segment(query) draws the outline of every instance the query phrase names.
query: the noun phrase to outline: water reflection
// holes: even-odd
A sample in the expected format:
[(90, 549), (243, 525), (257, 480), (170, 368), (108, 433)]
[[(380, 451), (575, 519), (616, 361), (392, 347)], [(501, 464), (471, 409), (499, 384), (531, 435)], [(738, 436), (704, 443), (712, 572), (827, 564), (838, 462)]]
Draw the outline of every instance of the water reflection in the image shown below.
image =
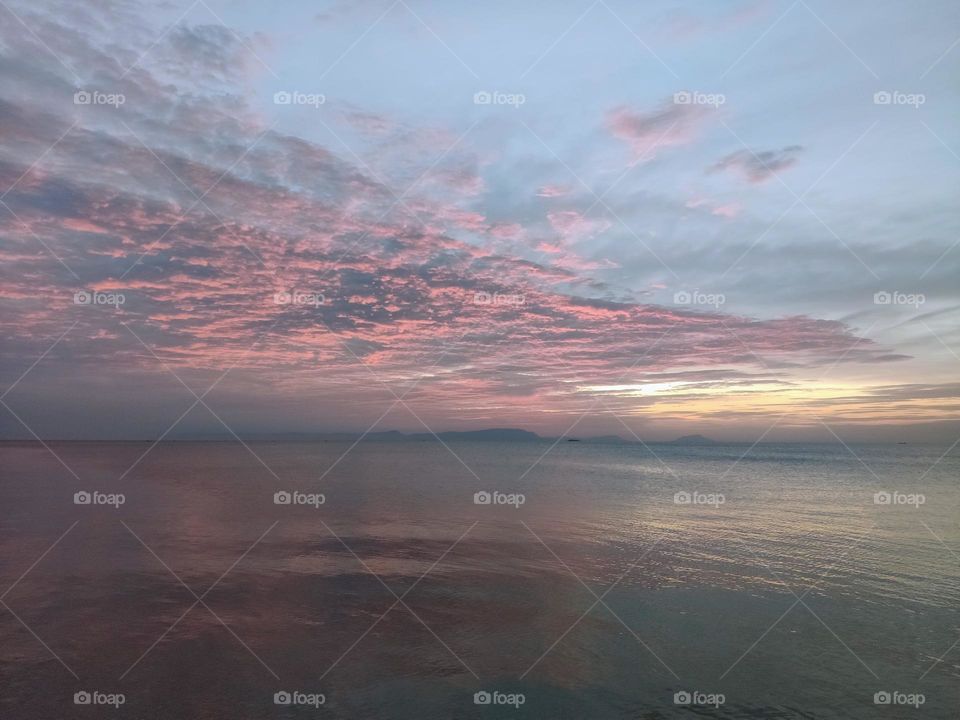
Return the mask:
[[(510, 717), (683, 717), (672, 696), (682, 688), (723, 692), (729, 700), (713, 717), (874, 717), (873, 693), (884, 687), (917, 688), (929, 697), (919, 716), (941, 717), (954, 703), (960, 656), (949, 656), (921, 681), (920, 677), (959, 635), (960, 564), (930, 532), (957, 548), (957, 458), (948, 456), (922, 479), (928, 504), (916, 509), (877, 507), (870, 502), (878, 481), (841, 448), (766, 446), (738, 461), (746, 448), (655, 448), (589, 445), (559, 446), (518, 482), (545, 449), (538, 444), (457, 444), (454, 451), (481, 477), (482, 486), (438, 443), (363, 443), (322, 480), (325, 471), (347, 447), (336, 443), (255, 446), (256, 453), (281, 477), (282, 485), (238, 444), (161, 444), (121, 481), (116, 480), (145, 451), (141, 443), (65, 443), (54, 448), (81, 478), (82, 487), (41, 446), (5, 444), (0, 531), (3, 588), (9, 587), (76, 520), (77, 524), (3, 600), (49, 646), (49, 650), (7, 611), (0, 622), (3, 717), (59, 718), (73, 713), (72, 692), (85, 687), (124, 692), (129, 702), (110, 716), (220, 718), (296, 715), (297, 709), (274, 707), (272, 694), (282, 688), (323, 692), (328, 700), (312, 716), (399, 718), (490, 717), (490, 708), (472, 705), (472, 694), (483, 687), (525, 693), (528, 701)], [(873, 470), (892, 487), (911, 487), (940, 453), (912, 446), (871, 452)], [(128, 501), (120, 510), (72, 505), (77, 488), (126, 493)], [(273, 505), (277, 489), (325, 493), (326, 503), (318, 508)], [(521, 508), (473, 505), (475, 491), (523, 492), (528, 500)], [(723, 493), (719, 507), (674, 505), (678, 490)], [(75, 681), (53, 652), (81, 677)]]

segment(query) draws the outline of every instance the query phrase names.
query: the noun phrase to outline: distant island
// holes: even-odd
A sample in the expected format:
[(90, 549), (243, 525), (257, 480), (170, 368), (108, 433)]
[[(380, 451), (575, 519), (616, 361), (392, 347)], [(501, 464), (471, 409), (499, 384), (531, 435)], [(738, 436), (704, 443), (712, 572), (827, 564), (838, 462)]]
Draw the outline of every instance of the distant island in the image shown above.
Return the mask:
[[(308, 433), (301, 432), (287, 433), (246, 433), (241, 436), (247, 441), (290, 442), (333, 441), (353, 441), (362, 437), (366, 440), (377, 441), (422, 441), (440, 439), (444, 441), (499, 441), (504, 442), (543, 441), (551, 438), (544, 438), (533, 432), (515, 428), (489, 428), (480, 430), (466, 431), (451, 431), (406, 433), (395, 430), (363, 433), (343, 432), (326, 433), (322, 432)], [(217, 441), (233, 439), (229, 434), (182, 434), (173, 439), (191, 441)]]
[[(645, 441), (637, 439), (625, 439), (617, 435), (607, 435), (588, 437), (544, 437), (534, 432), (516, 428), (489, 428), (480, 430), (458, 431), (442, 431), (435, 434), (428, 432), (405, 433), (395, 430), (370, 432), (365, 434), (348, 432), (320, 433), (295, 432), (291, 433), (241, 433), (244, 441), (283, 442), (355, 441), (361, 438), (372, 441), (432, 441), (438, 438), (443, 441), (546, 442), (565, 440), (569, 442), (580, 442), (598, 444), (639, 444)], [(203, 441), (229, 441), (234, 439), (231, 434), (192, 433), (176, 435), (173, 440), (198, 442)], [(664, 444), (705, 446), (720, 444), (702, 435), (695, 434), (680, 437)], [(647, 441), (659, 445), (665, 441)]]
[[(495, 428), (471, 431), (445, 431), (436, 433), (436, 437), (446, 440), (473, 440), (496, 441), (519, 441), (542, 440), (540, 436), (533, 432), (512, 428)], [(435, 439), (432, 433), (425, 432), (404, 435), (407, 439), (422, 440)]]
[(719, 444), (718, 442), (699, 434), (695, 434), (691, 435), (686, 435), (669, 442), (669, 444), (682, 445), (693, 445), (706, 446)]

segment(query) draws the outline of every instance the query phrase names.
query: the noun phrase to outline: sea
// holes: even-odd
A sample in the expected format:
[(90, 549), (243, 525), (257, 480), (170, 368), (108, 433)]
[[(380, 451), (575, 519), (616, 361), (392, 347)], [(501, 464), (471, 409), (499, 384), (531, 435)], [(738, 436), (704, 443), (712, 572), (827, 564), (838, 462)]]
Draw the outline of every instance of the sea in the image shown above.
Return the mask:
[(0, 719), (133, 718), (144, 720), (251, 720), (263, 718), (439, 719), (816, 718), (960, 718), (960, 450), (943, 445), (729, 444), (702, 446), (568, 442), (384, 441), (364, 439), (303, 442), (5, 442), (0, 448)]

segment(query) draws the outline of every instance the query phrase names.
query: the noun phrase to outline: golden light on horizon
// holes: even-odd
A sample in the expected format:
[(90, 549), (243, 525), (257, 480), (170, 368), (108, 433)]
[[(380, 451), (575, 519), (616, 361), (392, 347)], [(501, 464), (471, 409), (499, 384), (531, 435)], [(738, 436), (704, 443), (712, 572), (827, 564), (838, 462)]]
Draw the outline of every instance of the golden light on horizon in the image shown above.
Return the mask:
[[(886, 396), (883, 385), (856, 383), (797, 382), (793, 384), (771, 381), (742, 384), (727, 382), (679, 382), (669, 382), (579, 386), (578, 392), (593, 393), (621, 401), (618, 411), (625, 414), (664, 415), (691, 418), (705, 418), (740, 414), (745, 417), (767, 414), (774, 415), (789, 412), (793, 417), (818, 421), (822, 417), (844, 421), (855, 420), (882, 423), (908, 418), (913, 421), (931, 421), (944, 419), (944, 399), (940, 397), (900, 399)], [(953, 407), (947, 409), (951, 417), (960, 417), (960, 401)], [(641, 406), (631, 406), (632, 400), (644, 399)]]

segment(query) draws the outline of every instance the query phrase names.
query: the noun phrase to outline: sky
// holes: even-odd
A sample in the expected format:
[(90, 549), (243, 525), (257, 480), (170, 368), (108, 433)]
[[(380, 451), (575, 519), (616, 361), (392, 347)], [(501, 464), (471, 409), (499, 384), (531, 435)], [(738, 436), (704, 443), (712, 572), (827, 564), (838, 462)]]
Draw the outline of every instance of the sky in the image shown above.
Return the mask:
[(429, 431), (519, 427), (545, 434), (663, 440), (690, 433), (737, 441), (955, 441), (960, 433), (960, 223), (956, 206), (960, 184), (960, 5), (949, 1), (832, 3), (819, 0), (466, 2), (459, 0), (250, 1), (4, 0), (0, 5), (0, 380), (0, 437), (158, 439), (206, 433)]

